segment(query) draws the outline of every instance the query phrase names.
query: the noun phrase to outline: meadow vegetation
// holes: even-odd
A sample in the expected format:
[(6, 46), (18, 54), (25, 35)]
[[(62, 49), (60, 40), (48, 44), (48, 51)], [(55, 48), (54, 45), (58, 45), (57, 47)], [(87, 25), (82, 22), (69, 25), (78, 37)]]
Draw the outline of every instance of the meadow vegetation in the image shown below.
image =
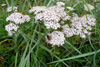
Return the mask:
[[(100, 4), (97, 0), (96, 2), (93, 0), (0, 0), (0, 63), (0, 67), (100, 67)], [(90, 14), (96, 19), (95, 23), (97, 24), (93, 27), (92, 28), (91, 35), (87, 36), (84, 38), (78, 37), (80, 36), (65, 37), (65, 40), (63, 45), (61, 46), (52, 45), (46, 41), (45, 37), (46, 37), (48, 33), (53, 33), (51, 32), (56, 30), (54, 29), (47, 29), (46, 26), (45, 27), (43, 23), (38, 23), (36, 22), (41, 22), (39, 21), (36, 21), (35, 16), (34, 14), (30, 14), (29, 11), (32, 7), (37, 6), (44, 6), (47, 8), (51, 6), (56, 5), (57, 2), (64, 2), (65, 4), (64, 6), (65, 8), (69, 6), (73, 8), (74, 10), (65, 9), (67, 10), (68, 15), (72, 17), (72, 13), (76, 13), (79, 17), (81, 17), (88, 14)], [(15, 32), (12, 36), (9, 36), (7, 31), (5, 30), (5, 26), (11, 22), (7, 21), (6, 22), (6, 18), (13, 13), (15, 12), (13, 11), (9, 13), (7, 11), (7, 7), (9, 7), (10, 6), (14, 6), (18, 7), (18, 12), (22, 13), (24, 15), (29, 15), (31, 19), (30, 20), (30, 21), (23, 24), (19, 24), (20, 28), (19, 30)], [(92, 11), (91, 8), (86, 4), (91, 4), (94, 8)], [(84, 4), (85, 4), (89, 11), (84, 10)], [(64, 22), (70, 24), (70, 20), (66, 21)], [(1, 4), (6, 4), (6, 6), (1, 6)], [(62, 30), (60, 27), (58, 30)], [(42, 22), (44, 22), (45, 21), (41, 21)], [(90, 20), (89, 18), (88, 20)]]

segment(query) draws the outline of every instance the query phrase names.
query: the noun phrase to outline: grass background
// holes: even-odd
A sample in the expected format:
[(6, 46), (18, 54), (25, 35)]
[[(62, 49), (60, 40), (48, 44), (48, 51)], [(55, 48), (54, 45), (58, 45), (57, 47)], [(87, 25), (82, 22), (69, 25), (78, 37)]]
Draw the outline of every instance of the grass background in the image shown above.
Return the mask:
[[(100, 29), (100, 18), (99, 20), (100, 14), (100, 6), (99, 8), (100, 3), (96, 2), (94, 2), (91, 0), (53, 0), (55, 1), (49, 0), (4, 0), (0, 0), (0, 4), (6, 3), (8, 5), (4, 7), (1, 7), (0, 5), (0, 57), (3, 57), (4, 59), (3, 63), (0, 64), (1, 67), (100, 67)], [(74, 7), (75, 10), (73, 11), (69, 11), (69, 14), (71, 14), (74, 12), (78, 14), (79, 16), (83, 16), (85, 14), (93, 14), (93, 16), (97, 19), (96, 24), (96, 25), (93, 29), (92, 35), (91, 36), (87, 36), (87, 38), (83, 39), (82, 39), (77, 36), (72, 37), (70, 38), (66, 38), (66, 40), (64, 46), (59, 47), (55, 46), (53, 47), (45, 42), (45, 37), (48, 32), (51, 32), (51, 30), (47, 30), (46, 27), (39, 23), (34, 23), (36, 22), (33, 15), (29, 14), (28, 11), (32, 6), (50, 6), (55, 5), (57, 1), (62, 1), (68, 6)], [(9, 24), (9, 22), (6, 22), (6, 17), (10, 15), (12, 13), (8, 13), (7, 14), (6, 9), (9, 6), (17, 6), (20, 13), (27, 14), (31, 16), (31, 21), (28, 23), (27, 23), (20, 25), (21, 27), (19, 31), (11, 37), (7, 35), (7, 31), (4, 30), (5, 25)], [(92, 4), (95, 8), (92, 12), (91, 10), (88, 12), (84, 11), (83, 4), (86, 4), (87, 6), (87, 3)]]

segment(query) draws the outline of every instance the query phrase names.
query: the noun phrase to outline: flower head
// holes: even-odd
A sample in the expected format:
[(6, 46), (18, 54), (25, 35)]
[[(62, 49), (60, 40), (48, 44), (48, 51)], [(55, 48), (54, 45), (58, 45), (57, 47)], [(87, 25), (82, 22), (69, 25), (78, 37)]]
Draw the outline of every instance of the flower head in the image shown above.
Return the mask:
[(65, 42), (64, 34), (61, 32), (57, 31), (53, 31), (52, 33), (47, 35), (46, 37), (46, 41), (52, 45), (52, 46), (57, 45), (57, 46), (61, 46), (65, 43), (64, 40)]
[(10, 21), (15, 23), (16, 24), (21, 24), (27, 22), (31, 21), (30, 20), (30, 17), (28, 15), (24, 15), (20, 13), (13, 13), (5, 19), (7, 20), (5, 21)]
[(73, 28), (74, 35), (80, 35), (81, 38), (85, 38), (87, 36), (85, 35), (90, 35), (91, 32), (89, 31), (92, 30), (92, 26), (95, 26), (96, 23), (95, 22), (96, 20), (92, 15), (88, 14), (81, 17), (78, 17), (77, 15), (71, 19), (71, 23), (72, 22), (70, 26), (72, 27), (70, 28)]
[(12, 11), (17, 12), (18, 11), (18, 7), (12, 6), (11, 6), (7, 8), (7, 12), (11, 12)]
[(47, 29), (51, 28), (56, 29), (60, 28), (60, 23), (59, 23), (61, 19), (65, 21), (69, 19), (70, 17), (66, 15), (68, 14), (64, 11), (64, 7), (56, 6), (54, 6), (47, 8), (43, 6), (35, 6), (37, 7), (33, 7), (33, 8), (29, 10), (29, 14), (30, 13), (34, 12), (35, 16), (35, 19), (38, 21), (43, 21), (45, 26), (46, 26)]
[(66, 4), (62, 2), (57, 2), (57, 4), (56, 2), (57, 6), (64, 6)]
[(65, 7), (68, 9), (72, 11), (75, 9), (71, 7)]
[(67, 25), (63, 25), (62, 27), (62, 31), (65, 35), (66, 33), (66, 37), (72, 37), (74, 33), (73, 34), (73, 29), (71, 28), (66, 24)]
[(1, 6), (6, 6), (6, 4), (1, 4)]
[(42, 12), (46, 10), (46, 7), (44, 6), (35, 6), (37, 7), (32, 7), (29, 11), (29, 13), (33, 13), (34, 11), (34, 14), (37, 14)]
[(15, 23), (9, 23), (9, 24), (5, 26), (5, 30), (8, 31), (8, 35), (12, 36), (14, 32), (15, 34), (15, 31), (17, 31), (19, 27), (20, 26), (13, 24)]
[(87, 6), (86, 6), (84, 3), (84, 8), (87, 12), (88, 10), (88, 8), (86, 7), (88, 6), (89, 7), (91, 11), (92, 10), (95, 9), (93, 8), (95, 7), (89, 4), (88, 3)]

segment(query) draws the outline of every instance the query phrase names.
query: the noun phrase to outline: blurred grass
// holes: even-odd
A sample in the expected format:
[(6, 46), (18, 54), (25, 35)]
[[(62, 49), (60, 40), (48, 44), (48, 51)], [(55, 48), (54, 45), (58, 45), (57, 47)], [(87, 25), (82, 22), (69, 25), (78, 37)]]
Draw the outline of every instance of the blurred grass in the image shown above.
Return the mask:
[[(100, 18), (99, 20), (100, 14), (100, 10), (99, 5), (100, 3), (94, 3), (93, 1), (89, 0), (82, 0), (84, 2), (80, 2), (81, 0), (53, 0), (55, 1), (49, 0), (4, 0), (6, 1), (2, 0), (0, 2), (0, 4), (5, 3), (8, 5), (4, 7), (1, 7), (0, 5), (0, 57), (4, 57), (4, 61), (2, 65), (2, 67), (100, 67), (100, 30)], [(4, 26), (10, 22), (6, 22), (6, 17), (12, 13), (7, 13), (6, 10), (7, 7), (13, 5), (11, 6), (16, 6), (19, 8), (19, 12), (30, 15), (28, 12), (29, 9), (33, 6), (39, 5), (40, 6), (44, 5), (45, 6), (51, 6), (57, 2), (58, 1), (62, 1), (67, 4), (65, 5), (68, 6), (74, 7), (75, 10), (73, 12), (77, 13), (80, 17), (81, 16), (87, 13), (92, 13), (95, 17), (97, 19), (96, 24), (96, 28), (95, 26), (94, 31), (92, 35), (84, 39), (82, 39), (76, 36), (75, 37), (67, 38), (66, 39), (66, 44), (65, 42), (64, 46), (60, 47), (54, 46), (52, 49), (52, 46), (47, 44), (45, 41), (45, 35), (50, 31), (48, 30), (40, 24), (38, 23), (34, 23), (36, 22), (33, 16), (31, 14), (32, 21), (28, 23), (22, 25), (21, 30), (19, 30), (15, 35), (14, 33), (13, 37), (8, 36), (6, 30), (5, 32)], [(87, 5), (86, 4), (88, 3), (91, 4), (95, 6), (95, 10), (88, 12), (84, 11), (83, 8), (83, 4)], [(72, 13), (72, 11), (69, 11), (69, 13)]]

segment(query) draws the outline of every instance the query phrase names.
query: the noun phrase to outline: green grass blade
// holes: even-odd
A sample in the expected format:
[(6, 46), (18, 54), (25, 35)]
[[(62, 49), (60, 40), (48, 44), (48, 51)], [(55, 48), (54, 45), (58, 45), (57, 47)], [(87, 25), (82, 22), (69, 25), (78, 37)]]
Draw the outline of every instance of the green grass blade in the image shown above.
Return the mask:
[[(53, 55), (59, 60), (61, 59), (57, 56), (47, 48), (45, 46), (41, 45), (39, 46), (44, 49)], [(61, 61), (62, 63), (68, 67), (69, 67), (65, 62)]]
[(17, 63), (18, 61), (17, 60), (18, 56), (18, 52), (16, 53), (15, 62), (15, 67), (17, 67)]
[(96, 53), (100, 52), (100, 48), (98, 51), (94, 51), (94, 52), (87, 53), (80, 55), (75, 56), (64, 59), (61, 59), (57, 61), (51, 62), (49, 63), (55, 63), (65, 61), (74, 59), (81, 58), (87, 56), (94, 55)]

